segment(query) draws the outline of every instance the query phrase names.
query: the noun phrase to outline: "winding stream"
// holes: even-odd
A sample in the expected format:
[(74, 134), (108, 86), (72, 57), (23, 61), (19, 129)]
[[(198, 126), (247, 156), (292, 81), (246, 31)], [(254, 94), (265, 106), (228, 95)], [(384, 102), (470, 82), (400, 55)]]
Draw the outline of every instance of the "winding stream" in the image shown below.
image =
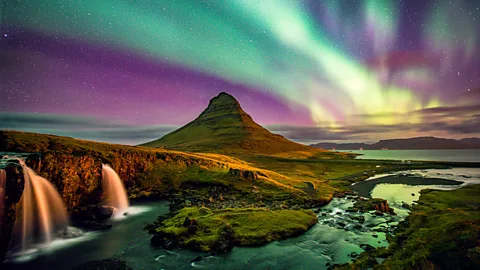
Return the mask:
[[(204, 257), (205, 254), (185, 250), (167, 251), (150, 247), (150, 235), (143, 229), (145, 225), (154, 221), (160, 215), (168, 212), (167, 202), (157, 202), (132, 206), (128, 211), (129, 215), (120, 220), (116, 220), (111, 229), (103, 232), (89, 233), (82, 237), (76, 239), (55, 241), (37, 257), (26, 258), (22, 261), (9, 262), (2, 264), (2, 269), (72, 269), (85, 262), (115, 257), (126, 261), (128, 265), (134, 269), (190, 269), (194, 268), (221, 269), (326, 269), (329, 264), (349, 262), (355, 254), (363, 252), (361, 245), (366, 244), (376, 247), (387, 246), (386, 232), (393, 230), (394, 226), (408, 215), (408, 210), (401, 207), (402, 202), (411, 203), (418, 198), (418, 193), (422, 188), (449, 189), (459, 187), (438, 185), (433, 184), (412, 186), (401, 184), (392, 184), (384, 183), (376, 185), (371, 192), (372, 196), (385, 198), (396, 212), (397, 216), (377, 216), (372, 213), (363, 214), (365, 221), (361, 223), (356, 220), (362, 214), (345, 212), (347, 208), (353, 205), (353, 198), (334, 199), (318, 213), (319, 223), (306, 233), (298, 237), (272, 243), (259, 247), (235, 247), (231, 252), (217, 256)], [(480, 169), (460, 170), (414, 171), (416, 177), (434, 177), (461, 181), (469, 184), (480, 183)], [(203, 259), (192, 264), (191, 261), (200, 254)]]

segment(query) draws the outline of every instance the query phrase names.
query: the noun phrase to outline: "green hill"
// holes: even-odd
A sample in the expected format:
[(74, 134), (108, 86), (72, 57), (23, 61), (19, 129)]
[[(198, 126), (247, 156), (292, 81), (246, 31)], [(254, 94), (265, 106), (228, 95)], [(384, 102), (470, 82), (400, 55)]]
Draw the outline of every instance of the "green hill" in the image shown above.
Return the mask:
[(279, 135), (273, 134), (255, 122), (241, 107), (238, 101), (232, 96), (223, 92), (211, 99), (208, 106), (195, 120), (157, 140), (143, 144), (142, 146), (153, 147), (165, 147), (169, 149), (198, 152), (244, 153), (255, 154), (272, 154), (296, 151), (317, 151), (310, 147), (290, 141)]

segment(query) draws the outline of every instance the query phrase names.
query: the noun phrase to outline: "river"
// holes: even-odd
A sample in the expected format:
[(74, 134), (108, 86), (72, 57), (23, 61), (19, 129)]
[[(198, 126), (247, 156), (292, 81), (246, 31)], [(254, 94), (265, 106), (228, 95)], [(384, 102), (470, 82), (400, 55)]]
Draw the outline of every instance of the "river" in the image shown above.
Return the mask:
[[(150, 235), (143, 229), (145, 225), (154, 221), (160, 215), (168, 212), (167, 202), (157, 202), (131, 206), (129, 215), (122, 219), (115, 221), (112, 229), (103, 232), (87, 233), (82, 237), (70, 240), (58, 240), (35, 256), (23, 256), (19, 261), (4, 263), (1, 269), (72, 269), (85, 262), (115, 257), (126, 261), (128, 265), (134, 269), (191, 269), (195, 268), (216, 269), (326, 269), (329, 264), (347, 262), (363, 251), (362, 245), (367, 244), (375, 247), (388, 245), (385, 232), (391, 232), (398, 223), (408, 215), (408, 210), (401, 207), (403, 201), (410, 203), (417, 199), (419, 190), (425, 188), (450, 189), (459, 187), (453, 186), (435, 185), (435, 181), (426, 185), (414, 186), (383, 183), (375, 186), (370, 192), (374, 197), (386, 198), (398, 214), (394, 216), (377, 216), (372, 213), (361, 214), (345, 212), (347, 208), (354, 204), (351, 198), (334, 199), (318, 213), (319, 223), (306, 233), (298, 237), (270, 243), (260, 247), (236, 247), (230, 252), (217, 256), (209, 256), (205, 254), (184, 250), (167, 251), (150, 247)], [(412, 177), (432, 177), (459, 180), (468, 184), (480, 183), (480, 169), (452, 169), (450, 170), (427, 170), (410, 172)], [(361, 223), (356, 221), (359, 215), (364, 215), (365, 222)], [(202, 261), (190, 263), (198, 255), (202, 256)], [(404, 171), (397, 174), (404, 176)]]
[(464, 162), (480, 162), (480, 149), (454, 149), (450, 150), (340, 150), (346, 152), (350, 152), (357, 153), (362, 155), (357, 157), (357, 159), (368, 159), (391, 160), (409, 160), (432, 161)]

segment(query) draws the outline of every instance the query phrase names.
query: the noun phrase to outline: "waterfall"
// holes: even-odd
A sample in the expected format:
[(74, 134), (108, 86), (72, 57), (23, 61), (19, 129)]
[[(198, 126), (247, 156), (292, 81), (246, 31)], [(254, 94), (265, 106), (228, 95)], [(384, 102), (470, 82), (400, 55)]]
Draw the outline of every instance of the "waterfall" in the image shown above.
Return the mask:
[(129, 206), (129, 202), (125, 188), (121, 180), (118, 175), (110, 166), (106, 164), (102, 164), (102, 186), (104, 194), (103, 195), (103, 205), (112, 207), (115, 209), (114, 214), (116, 216), (122, 215)]
[(51, 242), (55, 233), (65, 231), (68, 225), (68, 215), (64, 204), (59, 194), (48, 180), (38, 175), (22, 161), (19, 161), (23, 169), (24, 179), (24, 188), (21, 200), (21, 208), (20, 215), (15, 223), (14, 236), (21, 239), (13, 239), (14, 249), (18, 249), (19, 245), (22, 252), (36, 244), (47, 244)]

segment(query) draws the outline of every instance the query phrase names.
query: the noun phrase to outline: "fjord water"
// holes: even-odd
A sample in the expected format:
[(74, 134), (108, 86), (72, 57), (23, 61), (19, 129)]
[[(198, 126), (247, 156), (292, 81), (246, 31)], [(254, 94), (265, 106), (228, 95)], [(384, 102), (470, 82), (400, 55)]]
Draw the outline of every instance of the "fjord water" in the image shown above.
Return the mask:
[(14, 226), (14, 230), (12, 235), (11, 250), (15, 252), (23, 252), (40, 244), (45, 245), (51, 243), (54, 237), (57, 232), (65, 231), (68, 225), (68, 215), (64, 204), (59, 194), (48, 180), (38, 175), (22, 161), (20, 160), (24, 175), (24, 190), (21, 199), (21, 210), (17, 220)]
[(114, 208), (114, 216), (120, 216), (125, 213), (126, 209), (129, 207), (129, 203), (127, 195), (126, 190), (121, 180), (118, 175), (110, 166), (106, 164), (102, 164), (102, 179), (103, 199), (102, 204), (105, 206), (109, 206)]
[(480, 149), (451, 149), (447, 150), (340, 150), (346, 152), (350, 152), (357, 153), (362, 155), (357, 157), (357, 159), (367, 159), (390, 160), (409, 160), (432, 161), (466, 162), (480, 162)]

